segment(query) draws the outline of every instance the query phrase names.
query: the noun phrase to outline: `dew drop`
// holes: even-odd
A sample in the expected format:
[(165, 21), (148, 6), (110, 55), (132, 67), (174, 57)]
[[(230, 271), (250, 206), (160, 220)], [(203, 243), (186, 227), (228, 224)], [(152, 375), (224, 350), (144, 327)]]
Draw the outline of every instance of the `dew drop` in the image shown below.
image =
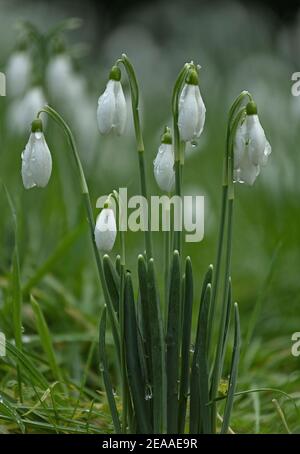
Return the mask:
[(145, 396), (145, 400), (148, 401), (152, 399), (152, 389), (150, 385), (148, 383), (146, 386)]

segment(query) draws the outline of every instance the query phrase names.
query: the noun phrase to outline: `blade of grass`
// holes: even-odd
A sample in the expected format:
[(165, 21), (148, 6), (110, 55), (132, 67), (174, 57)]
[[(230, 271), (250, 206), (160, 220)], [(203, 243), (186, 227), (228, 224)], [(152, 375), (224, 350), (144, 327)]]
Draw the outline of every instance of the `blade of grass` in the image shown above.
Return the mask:
[(7, 399), (2, 395), (0, 395), (0, 418), (1, 420), (2, 416), (6, 416), (10, 417), (13, 422), (15, 422), (17, 426), (18, 426), (22, 433), (26, 433), (26, 429), (24, 424), (19, 414)]
[(290, 434), (292, 433), (287, 423), (284, 413), (277, 400), (278, 399), (272, 399), (272, 403), (273, 403), (278, 414), (288, 434)]
[(35, 315), (37, 331), (38, 331), (42, 347), (45, 353), (53, 375), (56, 381), (58, 381), (62, 390), (65, 388), (62, 385), (64, 380), (62, 375), (61, 370), (57, 362), (56, 356), (54, 350), (49, 329), (41, 308), (39, 304), (33, 296), (31, 296), (31, 306)]

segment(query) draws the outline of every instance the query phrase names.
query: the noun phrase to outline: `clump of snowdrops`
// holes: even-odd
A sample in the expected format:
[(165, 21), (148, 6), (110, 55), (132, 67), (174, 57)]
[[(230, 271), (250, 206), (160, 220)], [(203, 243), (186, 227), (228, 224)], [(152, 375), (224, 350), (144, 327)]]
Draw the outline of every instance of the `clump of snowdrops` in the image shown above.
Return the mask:
[[(241, 340), (238, 305), (234, 302), (231, 284), (231, 252), (233, 208), (236, 182), (252, 185), (267, 161), (271, 149), (257, 115), (257, 107), (250, 93), (244, 90), (234, 101), (229, 112), (225, 145), (220, 224), (215, 265), (209, 265), (204, 277), (200, 295), (194, 295), (194, 280), (191, 257), (184, 257), (183, 232), (175, 230), (165, 233), (165, 293), (160, 296), (156, 281), (161, 265), (156, 262), (150, 229), (145, 229), (145, 252), (137, 256), (138, 282), (134, 282), (126, 264), (126, 237), (124, 231), (117, 232), (116, 218), (122, 216), (122, 208), (118, 192), (111, 193), (96, 220), (84, 172), (71, 130), (59, 113), (47, 105), (40, 109), (32, 124), (32, 132), (22, 156), (22, 177), (25, 188), (46, 186), (51, 175), (52, 167), (51, 154), (45, 140), (41, 114), (45, 114), (54, 120), (65, 131), (78, 174), (78, 181), (86, 210), (92, 244), (105, 302), (101, 317), (99, 332), (100, 368), (116, 433), (228, 433), (237, 381)], [(186, 144), (199, 139), (205, 124), (206, 109), (199, 88), (199, 67), (192, 62), (184, 65), (175, 82), (172, 97), (173, 126), (164, 128), (154, 165), (154, 175), (160, 190), (182, 197)], [(112, 68), (106, 88), (98, 100), (97, 120), (100, 134), (123, 135), (128, 114), (121, 81), (123, 68), (129, 82), (140, 179), (141, 194), (148, 200), (149, 196), (145, 174), (146, 156), (139, 114), (139, 88), (134, 69), (128, 58), (124, 53)], [(110, 325), (115, 348), (115, 358), (120, 374), (121, 409), (117, 405), (108, 367), (105, 342), (108, 321)], [(121, 249), (115, 263), (109, 256), (119, 233)], [(196, 334), (192, 335), (192, 316), (194, 304), (199, 305)], [(229, 374), (224, 378), (224, 359), (227, 354), (231, 355)], [(233, 348), (228, 352), (231, 325), (233, 323)], [(221, 415), (218, 406), (220, 400), (223, 404)]]

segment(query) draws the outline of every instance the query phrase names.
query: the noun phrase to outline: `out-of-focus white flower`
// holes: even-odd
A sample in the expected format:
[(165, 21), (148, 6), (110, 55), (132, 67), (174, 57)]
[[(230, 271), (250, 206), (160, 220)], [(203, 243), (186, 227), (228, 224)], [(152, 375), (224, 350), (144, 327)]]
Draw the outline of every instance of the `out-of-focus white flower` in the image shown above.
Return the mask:
[(271, 147), (266, 137), (263, 129), (258, 118), (256, 105), (251, 101), (247, 106), (247, 114), (238, 127), (236, 131), (233, 150), (234, 160), (234, 182), (245, 183), (252, 186), (260, 172), (262, 166), (266, 165), (268, 157), (271, 153)]
[(97, 119), (99, 130), (101, 134), (108, 134), (111, 132), (116, 132), (118, 136), (123, 134), (126, 125), (127, 113), (126, 102), (122, 87), (120, 80), (121, 76), (121, 70), (117, 67), (113, 67), (110, 73), (110, 77), (105, 90), (98, 100)]
[(39, 118), (32, 123), (32, 131), (28, 142), (22, 154), (22, 168), (21, 170), (24, 187), (27, 189), (37, 186), (38, 187), (45, 187), (48, 183), (51, 175), (52, 167), (52, 161), (51, 154), (45, 139), (42, 128), (42, 123)]
[[(35, 86), (30, 89), (21, 100), (15, 100), (11, 105), (8, 112), (8, 125), (14, 125), (14, 131), (22, 134), (28, 131), (28, 124), (30, 124), (31, 120), (36, 117), (38, 111), (47, 104), (43, 91), (41, 87)], [(46, 124), (46, 118), (44, 122)]]
[(46, 69), (46, 81), (49, 92), (52, 97), (56, 99), (61, 97), (65, 99), (69, 89), (69, 86), (73, 79), (74, 75), (71, 59), (68, 55), (64, 53), (60, 53), (52, 58), (49, 62)]
[(185, 85), (183, 87), (179, 100), (179, 109), (178, 124), (181, 140), (185, 142), (191, 141), (198, 138), (201, 134), (204, 126), (206, 109), (200, 93), (198, 77), (197, 71), (193, 69), (188, 74)]
[(116, 239), (117, 231), (115, 217), (113, 209), (106, 207), (104, 207), (98, 216), (96, 221), (95, 232), (94, 232), (96, 244), (98, 248), (101, 252), (110, 252), (114, 245)]
[(175, 182), (174, 161), (174, 154), (172, 142), (172, 137), (169, 128), (166, 128), (166, 130), (162, 137), (162, 142), (160, 146), (156, 157), (153, 163), (154, 165), (154, 175), (157, 183), (161, 190), (168, 192), (174, 191)]
[(7, 92), (9, 96), (13, 97), (22, 96), (30, 83), (31, 74), (32, 70), (32, 63), (30, 58), (27, 52), (23, 51), (19, 51), (13, 53), (9, 59), (6, 70), (7, 88)]

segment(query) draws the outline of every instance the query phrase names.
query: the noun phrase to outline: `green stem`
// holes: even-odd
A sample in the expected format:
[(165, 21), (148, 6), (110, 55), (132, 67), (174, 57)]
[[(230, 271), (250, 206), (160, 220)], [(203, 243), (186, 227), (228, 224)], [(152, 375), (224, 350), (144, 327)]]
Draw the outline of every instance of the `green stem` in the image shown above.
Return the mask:
[(107, 307), (112, 327), (112, 331), (117, 352), (118, 359), (120, 364), (120, 335), (118, 330), (116, 317), (106, 284), (102, 260), (96, 244), (94, 233), (95, 227), (95, 223), (89, 192), (84, 173), (77, 149), (74, 137), (71, 130), (64, 120), (54, 109), (47, 105), (38, 112), (38, 118), (42, 112), (48, 115), (62, 128), (66, 135), (73, 155), (78, 173), (80, 187), (83, 198), (84, 204), (86, 210), (92, 244), (97, 266), (98, 273), (102, 287), (105, 301)]
[(222, 199), (221, 212), (219, 232), (216, 263), (215, 267), (212, 287), (211, 306), (209, 317), (208, 340), (208, 348), (209, 352), (213, 333), (213, 322), (215, 314), (216, 308), (216, 304), (220, 282), (220, 273), (221, 269), (222, 255), (224, 239), (227, 208), (227, 198), (228, 186), (223, 184), (222, 191)]
[[(144, 144), (143, 139), (140, 119), (139, 114), (139, 89), (134, 69), (131, 63), (126, 54), (122, 54), (122, 58), (117, 61), (117, 64), (121, 62), (124, 66), (128, 77), (130, 87), (133, 118), (137, 147), (139, 163), (140, 183), (142, 196), (149, 202), (148, 197), (148, 193), (146, 181), (145, 165), (144, 152)], [(148, 217), (147, 228), (145, 231), (145, 242), (146, 252), (148, 260), (153, 257), (152, 247), (151, 228), (151, 214), (148, 209)]]
[[(228, 210), (227, 233), (226, 241), (224, 283), (223, 295), (222, 304), (222, 309), (220, 323), (218, 333), (218, 341), (216, 355), (213, 372), (212, 378), (211, 393), (211, 400), (214, 400), (217, 395), (218, 391), (219, 382), (221, 377), (222, 371), (222, 356), (223, 344), (226, 322), (227, 307), (229, 288), (229, 284), (231, 261), (232, 228), (233, 206), (233, 199), (228, 200)], [(216, 404), (215, 401), (212, 405), (212, 430), (214, 434), (216, 431)]]

